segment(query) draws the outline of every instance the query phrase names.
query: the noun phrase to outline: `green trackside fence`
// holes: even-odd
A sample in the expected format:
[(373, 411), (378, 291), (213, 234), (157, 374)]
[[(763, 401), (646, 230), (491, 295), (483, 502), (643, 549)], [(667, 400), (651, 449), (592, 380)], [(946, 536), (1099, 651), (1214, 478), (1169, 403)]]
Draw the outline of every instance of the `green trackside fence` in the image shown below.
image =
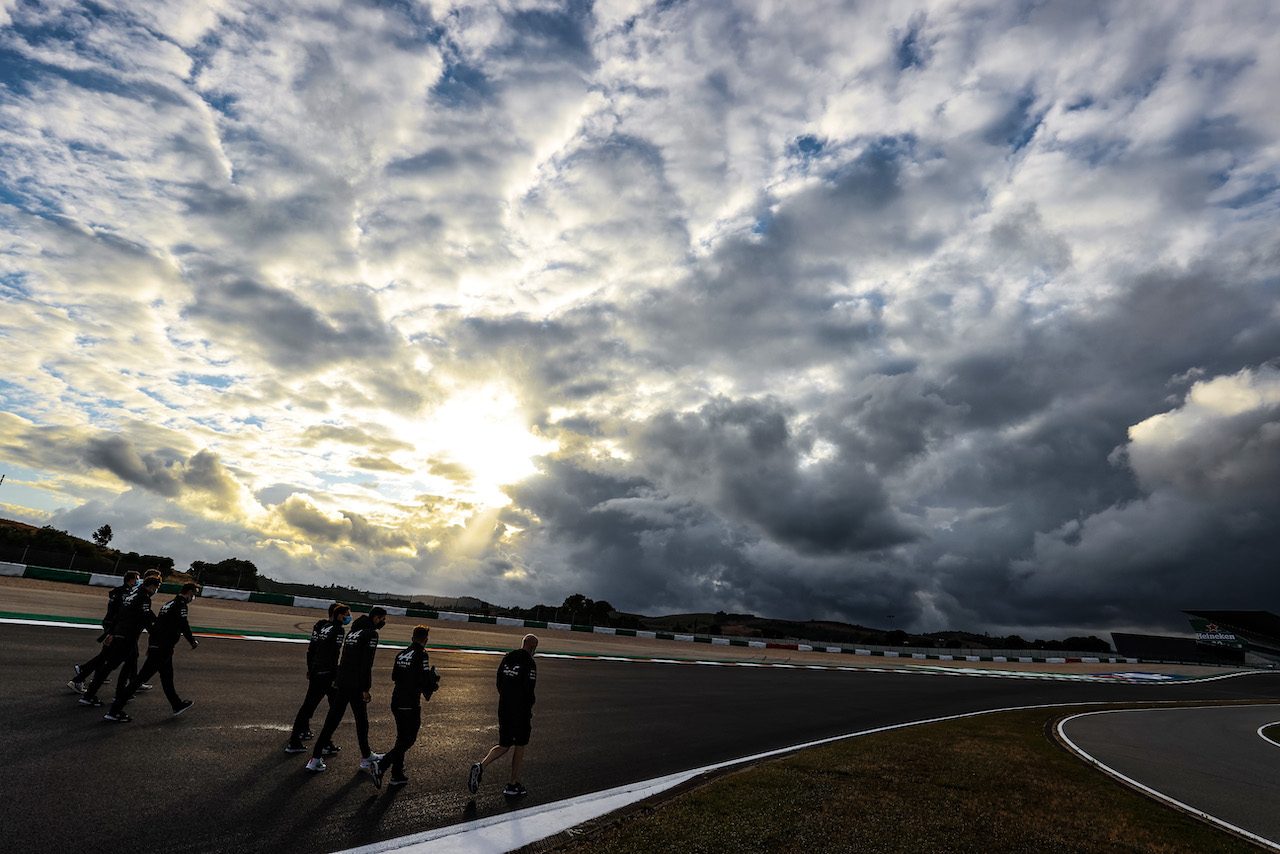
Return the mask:
[[(603, 627), (443, 611), (433, 609), (382, 605), (388, 614), (416, 618), (537, 629), (546, 629), (766, 650), (811, 651), (902, 659), (964, 662), (1085, 663), (1142, 663), (1146, 660), (1109, 655), (1067, 652), (1052, 657), (1039, 650), (1007, 651), (996, 655), (990, 650), (951, 650), (947, 652), (915, 648), (895, 648), (849, 645), (833, 645), (789, 639), (746, 639), (734, 637)], [(1, 562), (0, 575), (29, 578), (84, 585), (114, 587), (120, 583), (120, 576)], [(333, 600), (273, 593), (204, 586), (200, 594), (203, 598), (224, 599), (326, 611)], [(348, 602), (353, 611), (366, 613), (378, 603)], [(161, 592), (176, 593), (182, 587), (179, 583), (167, 582), (161, 585)], [(1196, 662), (1158, 662), (1192, 664)]]

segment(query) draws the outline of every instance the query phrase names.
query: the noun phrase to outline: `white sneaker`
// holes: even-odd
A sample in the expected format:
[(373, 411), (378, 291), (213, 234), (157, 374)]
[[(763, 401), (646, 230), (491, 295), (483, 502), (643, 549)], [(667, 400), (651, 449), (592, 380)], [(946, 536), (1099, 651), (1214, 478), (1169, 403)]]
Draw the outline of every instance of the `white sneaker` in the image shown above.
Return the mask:
[(306, 770), (312, 772), (321, 772), (325, 770), (327, 766), (325, 764), (320, 758), (312, 757), (306, 765)]
[(361, 760), (360, 767), (363, 770), (370, 770), (375, 762), (382, 759), (384, 754), (372, 752), (369, 755)]

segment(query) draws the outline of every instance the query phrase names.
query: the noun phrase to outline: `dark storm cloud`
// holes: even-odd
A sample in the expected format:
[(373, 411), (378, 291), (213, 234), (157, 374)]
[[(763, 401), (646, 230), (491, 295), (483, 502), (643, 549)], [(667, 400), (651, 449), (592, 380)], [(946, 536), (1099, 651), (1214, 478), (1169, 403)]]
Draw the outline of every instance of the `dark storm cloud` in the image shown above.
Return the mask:
[(788, 422), (792, 414), (773, 401), (739, 401), (715, 400), (693, 413), (660, 415), (636, 431), (632, 446), (654, 479), (683, 494), (698, 495), (725, 516), (756, 527), (774, 541), (803, 553), (825, 554), (867, 551), (891, 547), (914, 539), (910, 530), (897, 518), (880, 483), (865, 461), (842, 454), (833, 459), (801, 464), (808, 440), (794, 435)]
[(88, 440), (84, 449), (84, 459), (89, 465), (106, 469), (124, 481), (168, 497), (176, 497), (182, 489), (182, 471), (174, 458), (151, 453), (140, 454), (128, 438), (121, 436), (107, 436)]
[[(518, 538), (528, 557), (556, 556), (566, 564), (554, 580), (560, 590), (594, 590), (592, 597), (630, 603), (647, 613), (686, 610), (685, 602), (696, 601), (701, 609), (767, 613), (799, 619), (856, 613), (883, 615), (888, 604), (909, 595), (909, 585), (897, 576), (902, 568), (879, 552), (855, 567), (845, 559), (809, 559), (770, 544), (753, 526), (727, 521), (692, 498), (677, 496), (642, 478), (589, 470), (568, 461), (549, 462), (542, 473), (511, 489), (514, 503), (538, 521), (537, 526)], [(551, 580), (536, 577), (538, 586)]]
[(390, 353), (394, 344), (393, 336), (381, 319), (376, 305), (364, 292), (354, 288), (347, 290), (345, 304), (339, 309), (327, 313), (293, 292), (247, 279), (239, 278), (224, 282), (211, 283), (200, 290), (186, 312), (192, 319), (214, 324), (220, 337), (263, 352), (278, 367), (289, 369), (312, 368), (322, 364), (361, 359)]

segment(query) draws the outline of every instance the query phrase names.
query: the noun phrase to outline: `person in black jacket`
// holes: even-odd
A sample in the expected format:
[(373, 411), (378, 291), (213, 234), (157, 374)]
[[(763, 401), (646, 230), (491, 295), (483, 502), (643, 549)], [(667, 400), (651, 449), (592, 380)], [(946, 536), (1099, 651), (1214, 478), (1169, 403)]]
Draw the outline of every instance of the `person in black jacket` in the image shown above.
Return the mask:
[(355, 620), (344, 641), (336, 682), (336, 691), (320, 735), (314, 742), (312, 756), (306, 767), (308, 771), (318, 772), (325, 770), (326, 766), (322, 759), (323, 748), (329, 744), (348, 706), (351, 708), (362, 758), (360, 768), (371, 771), (375, 761), (382, 757), (371, 750), (368, 739), (368, 717), (367, 706), (371, 699), (372, 668), (379, 638), (378, 631), (386, 624), (387, 613), (384, 608), (375, 605), (369, 613)]
[(131, 658), (137, 660), (137, 642), (142, 632), (150, 627), (156, 618), (151, 609), (151, 599), (160, 586), (159, 575), (145, 577), (140, 585), (122, 596), (112, 632), (103, 642), (110, 650), (107, 659), (95, 672), (79, 702), (83, 705), (99, 707), (104, 704), (97, 698), (97, 692), (111, 671)]
[[(129, 570), (124, 574), (121, 584), (108, 592), (107, 610), (101, 622), (103, 631), (97, 639), (101, 647), (97, 654), (83, 664), (74, 666), (74, 676), (67, 684), (74, 691), (83, 695), (86, 690), (85, 681), (108, 659), (109, 646), (106, 642), (111, 636), (123, 596), (138, 586), (139, 574), (136, 570)], [(134, 668), (129, 668), (126, 661), (126, 670), (122, 670), (121, 679), (126, 681), (132, 677)]]
[(177, 641), (184, 636), (193, 650), (200, 644), (191, 631), (188, 616), (188, 606), (198, 593), (199, 587), (194, 583), (186, 583), (172, 601), (163, 606), (151, 626), (147, 657), (137, 675), (118, 692), (104, 719), (125, 724), (133, 719), (122, 710), (146, 679), (157, 672), (160, 676), (163, 690), (172, 707), (174, 716), (181, 715), (194, 704), (192, 700), (183, 700), (174, 689), (172, 660)]
[(481, 762), (475, 763), (470, 770), (468, 788), (472, 794), (477, 792), (485, 767), (511, 750), (512, 756), (510, 781), (504, 790), (504, 794), (513, 796), (526, 794), (527, 790), (517, 779), (531, 731), (532, 708), (535, 702), (536, 666), (533, 657), (539, 642), (536, 636), (528, 634), (523, 639), (521, 647), (506, 654), (499, 666), (496, 678), (498, 694), (499, 744), (493, 746)]
[(380, 788), (384, 770), (391, 769), (390, 786), (399, 786), (408, 783), (403, 764), (406, 752), (416, 741), (421, 725), (420, 697), (429, 700), (439, 686), (439, 676), (431, 665), (425, 647), (429, 634), (429, 627), (419, 624), (413, 629), (410, 647), (397, 655), (392, 670), (393, 688), (391, 708), (397, 729), (395, 746), (380, 759), (375, 761), (371, 770), (376, 787)]
[[(305, 698), (296, 716), (285, 752), (293, 755), (306, 751), (303, 741), (311, 739), (310, 720), (321, 699), (327, 696), (331, 707), (334, 703), (335, 679), (345, 634), (344, 626), (351, 622), (350, 607), (341, 603), (334, 603), (329, 606), (328, 618), (315, 622), (306, 655), (308, 688)], [(337, 752), (337, 746), (330, 744), (321, 745), (324, 752)]]

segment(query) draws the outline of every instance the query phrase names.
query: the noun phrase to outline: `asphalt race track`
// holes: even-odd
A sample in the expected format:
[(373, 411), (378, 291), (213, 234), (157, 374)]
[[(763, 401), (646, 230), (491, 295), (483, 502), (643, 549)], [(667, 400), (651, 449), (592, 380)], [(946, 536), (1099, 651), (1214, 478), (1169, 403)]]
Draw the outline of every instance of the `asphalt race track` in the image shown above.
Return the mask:
[(1074, 744), (1100, 763), (1140, 784), (1184, 804), (1268, 840), (1280, 840), (1280, 816), (1274, 807), (1280, 799), (1280, 747), (1257, 734), (1260, 727), (1280, 721), (1280, 709), (1275, 706), (1231, 706), (1117, 711), (1077, 717), (1063, 723), (1062, 731)]
[[(306, 754), (287, 756), (282, 748), (305, 686), (303, 644), (206, 637), (196, 651), (180, 643), (175, 658), (179, 694), (197, 702), (183, 717), (173, 718), (158, 686), (129, 705), (134, 724), (106, 723), (101, 710), (82, 707), (65, 684), (71, 664), (92, 654), (94, 632), (84, 628), (0, 624), (0, 663), (8, 689), (0, 700), (10, 764), (4, 777), (5, 851), (42, 850), (54, 840), (103, 854), (140, 851), (296, 854), (334, 851), (553, 801), (781, 747), (890, 724), (1010, 706), (1129, 701), (1280, 699), (1280, 675), (1267, 674), (1196, 683), (1147, 685), (875, 672), (851, 672), (540, 658), (533, 738), (522, 777), (531, 794), (511, 804), (500, 794), (506, 767), (492, 765), (478, 797), (465, 791), (466, 770), (496, 739), (493, 655), (437, 651), (431, 656), (442, 676), (441, 691), (424, 708), (423, 731), (406, 764), (411, 783), (399, 791), (375, 790), (369, 776), (359, 772), (353, 725), (347, 719), (335, 739), (344, 750), (322, 775), (304, 772)], [(371, 727), (374, 749), (389, 749), (395, 732), (388, 705), (390, 652), (382, 651), (375, 667)], [(210, 624), (193, 608), (193, 623)]]

